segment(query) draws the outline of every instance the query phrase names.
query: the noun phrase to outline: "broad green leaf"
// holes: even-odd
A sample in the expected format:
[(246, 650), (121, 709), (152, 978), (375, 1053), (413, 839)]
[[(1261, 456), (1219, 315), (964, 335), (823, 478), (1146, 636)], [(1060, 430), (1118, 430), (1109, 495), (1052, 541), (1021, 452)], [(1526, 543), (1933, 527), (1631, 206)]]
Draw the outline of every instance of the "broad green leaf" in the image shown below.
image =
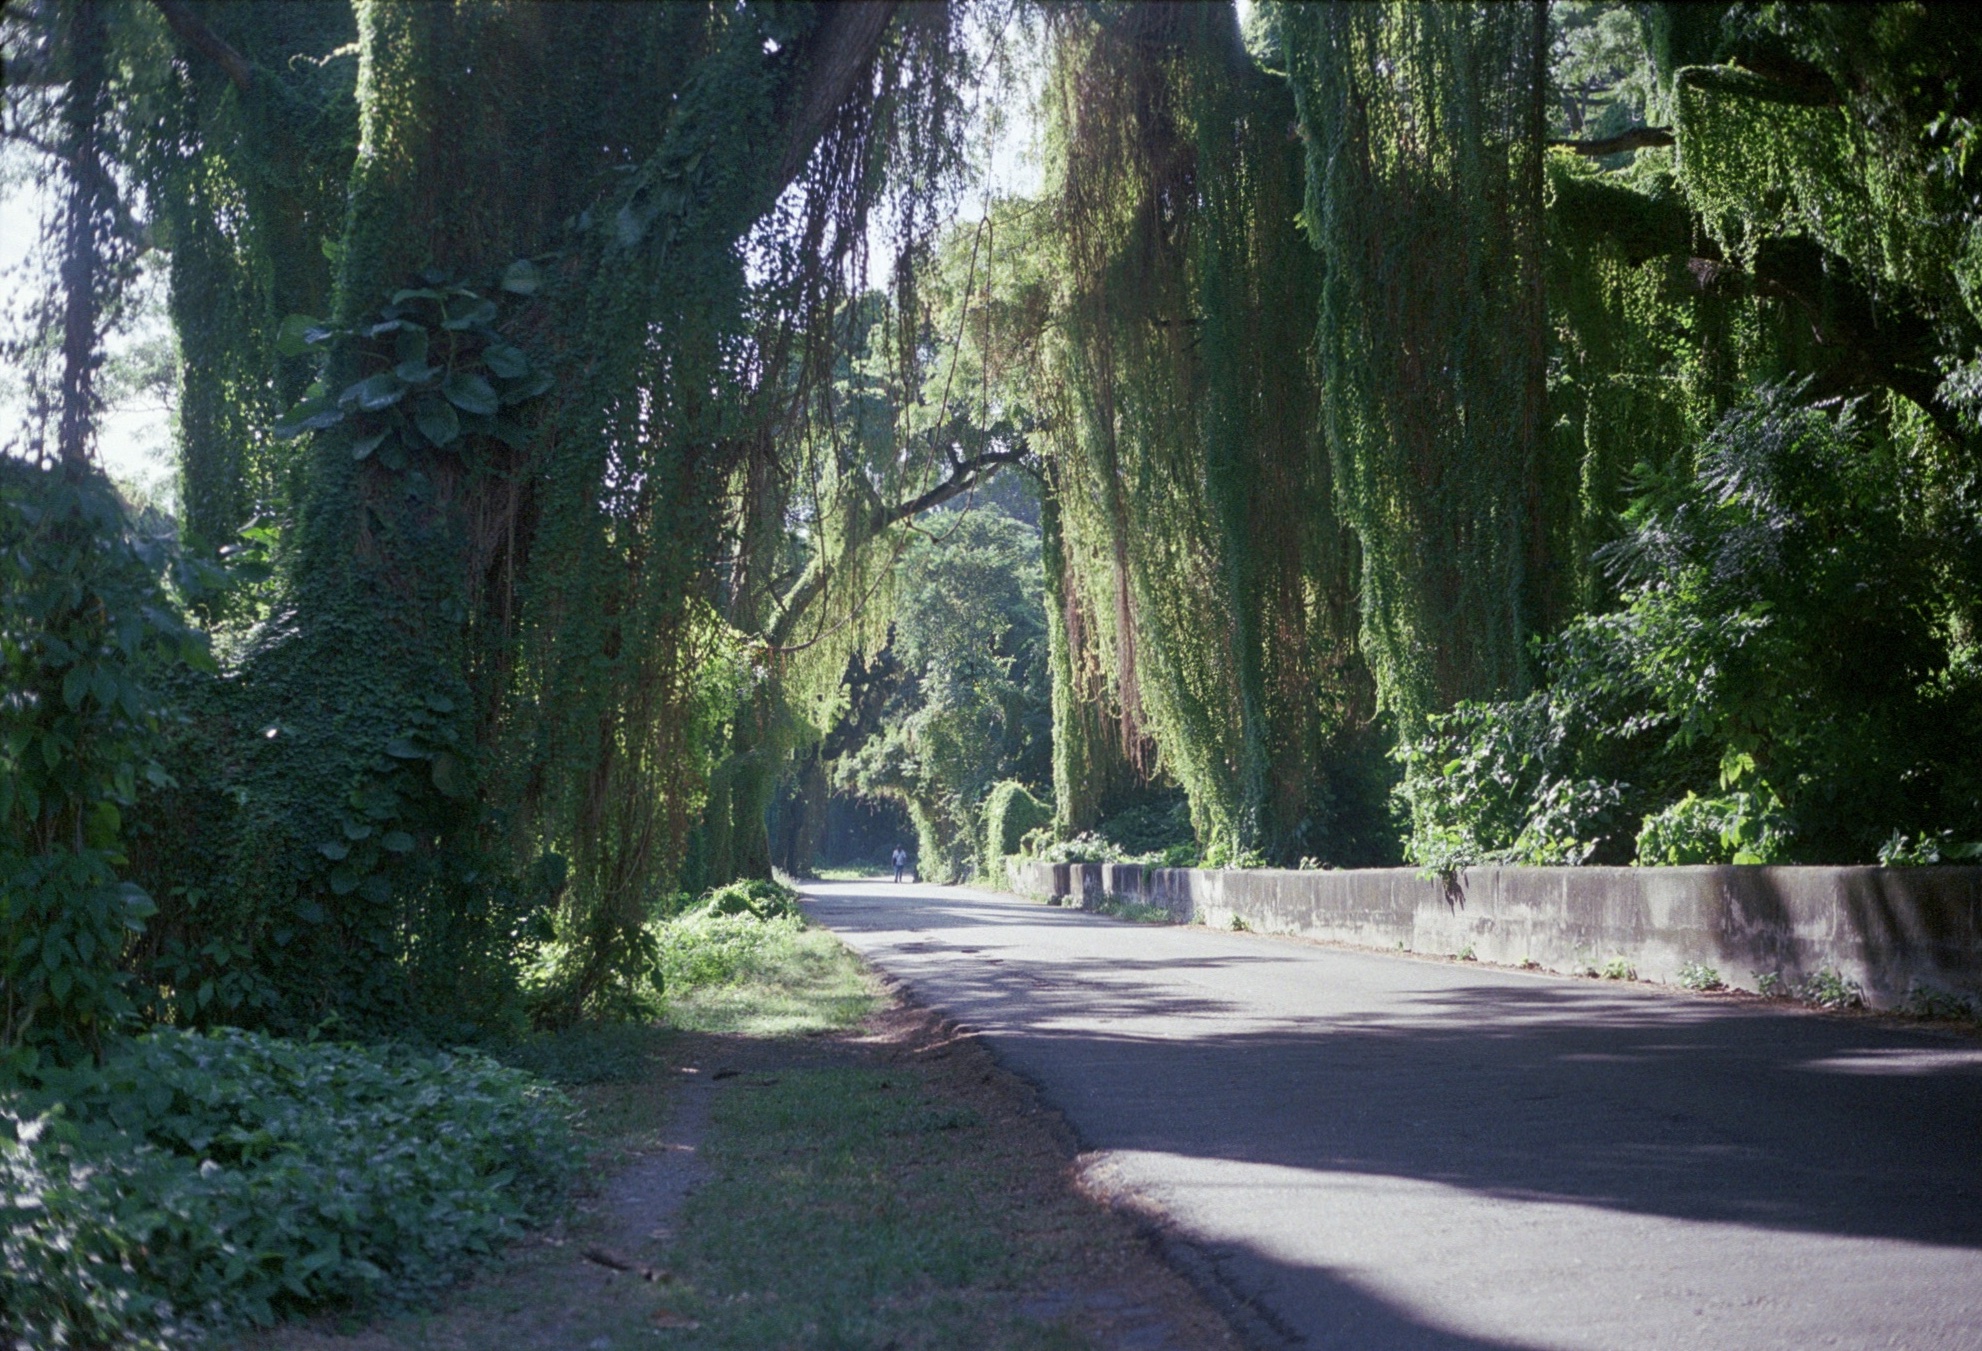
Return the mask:
[(637, 245), (646, 233), (647, 221), (631, 203), (620, 209), (615, 218), (615, 237), (620, 247), (629, 249)]
[(372, 454), (391, 432), (387, 430), (372, 435), (359, 438), (352, 443), (351, 453), (353, 460), (363, 460)]
[(416, 323), (405, 323), (394, 340), (395, 356), (399, 362), (425, 364), (429, 353), (430, 335), (425, 327)]
[(460, 432), (460, 423), (454, 408), (445, 400), (440, 398), (422, 397), (415, 405), (414, 418), (416, 426), (427, 439), (437, 446), (445, 446), (457, 438)]
[(406, 384), (391, 372), (380, 372), (364, 379), (347, 388), (340, 397), (340, 404), (355, 403), (361, 410), (371, 412), (380, 411), (399, 402), (407, 392)]
[(498, 312), (493, 300), (481, 299), (459, 314), (449, 318), (441, 325), (445, 330), (462, 331), (486, 326), (494, 321)]
[(326, 858), (333, 861), (341, 861), (348, 857), (350, 850), (349, 844), (343, 841), (333, 840), (320, 843), (318, 847), (319, 852)]
[(307, 334), (322, 327), (319, 321), (311, 316), (300, 314), (291, 314), (284, 319), (278, 331), (276, 344), (279, 354), (285, 357), (296, 357), (304, 355), (312, 344)]
[(276, 421), (271, 428), (272, 435), (281, 440), (291, 439), (307, 431), (321, 430), (342, 421), (345, 416), (344, 410), (317, 399), (301, 402)]
[(505, 269), (501, 281), (502, 290), (526, 296), (534, 295), (541, 289), (542, 281), (541, 275), (535, 264), (526, 259), (518, 259)]
[(494, 390), (483, 377), (469, 373), (457, 372), (450, 375), (443, 381), (442, 392), (449, 403), (469, 413), (491, 415), (498, 410), (500, 403)]
[(500, 396), (502, 404), (511, 405), (533, 399), (549, 391), (555, 383), (552, 377), (546, 372), (539, 370), (518, 385), (505, 389)]
[(435, 788), (445, 796), (451, 798), (462, 798), (468, 796), (473, 787), (464, 763), (454, 753), (444, 751), (434, 757), (431, 768), (431, 775)]
[(520, 378), (528, 374), (532, 367), (527, 356), (518, 348), (505, 344), (492, 344), (483, 352), (483, 361), (495, 376), (506, 379)]
[(440, 374), (441, 368), (427, 363), (423, 360), (409, 360), (400, 362), (394, 369), (393, 374), (399, 379), (409, 384), (422, 384), (430, 381)]
[(396, 853), (410, 852), (414, 846), (414, 839), (409, 833), (402, 830), (387, 832), (381, 839), (381, 846), (388, 851)]

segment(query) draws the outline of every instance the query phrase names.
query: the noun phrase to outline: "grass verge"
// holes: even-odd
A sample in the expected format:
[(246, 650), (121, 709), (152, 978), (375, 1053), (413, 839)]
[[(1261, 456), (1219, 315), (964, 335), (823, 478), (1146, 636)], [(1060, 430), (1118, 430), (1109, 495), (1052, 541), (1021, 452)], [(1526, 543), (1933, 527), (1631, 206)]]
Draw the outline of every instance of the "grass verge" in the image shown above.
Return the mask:
[(1135, 901), (1112, 897), (1103, 900), (1092, 908), (1092, 912), (1126, 921), (1140, 923), (1169, 924), (1173, 922), (1171, 913), (1167, 908)]
[(686, 985), (677, 977), (700, 959), (679, 951), (662, 1027), (590, 1029), (537, 1040), (521, 1051), (530, 1067), (560, 1080), (577, 1101), (596, 1183), (561, 1227), (524, 1241), (436, 1310), (372, 1322), (292, 1326), (251, 1345), (271, 1351), (373, 1351), (500, 1346), (518, 1351), (635, 1348), (1082, 1348), (1130, 1344), (1236, 1347), (1224, 1323), (1156, 1256), (1132, 1223), (1078, 1192), (1071, 1179), (1072, 1147), (1050, 1115), (973, 1040), (931, 1014), (896, 1001), (831, 934), (774, 918), (752, 944), (712, 928), (724, 979)]

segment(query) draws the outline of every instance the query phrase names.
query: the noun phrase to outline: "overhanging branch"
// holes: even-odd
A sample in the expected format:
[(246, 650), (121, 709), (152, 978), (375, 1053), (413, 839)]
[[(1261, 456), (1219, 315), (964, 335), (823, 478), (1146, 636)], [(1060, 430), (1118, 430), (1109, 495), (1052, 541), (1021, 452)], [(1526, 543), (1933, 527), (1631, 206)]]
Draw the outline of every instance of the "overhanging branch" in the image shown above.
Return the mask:
[(238, 52), (216, 34), (181, 0), (152, 0), (173, 32), (195, 49), (216, 63), (240, 92), (247, 93), (252, 87), (254, 76), (252, 67)]
[(809, 73), (780, 161), (778, 183), (788, 183), (798, 174), (846, 101), (869, 70), (897, 5), (897, 0), (846, 0), (829, 8), (827, 18), (809, 44)]
[[(869, 521), (868, 534), (870, 538), (895, 525), (941, 505), (974, 488), (1000, 468), (1021, 463), (1030, 450), (1029, 442), (1022, 436), (1005, 449), (986, 450), (952, 462), (952, 469), (943, 481), (922, 494), (902, 502), (877, 508)], [(772, 650), (791, 650), (793, 635), (801, 618), (824, 590), (833, 575), (830, 563), (823, 558), (817, 558), (796, 586), (786, 596), (779, 615), (764, 639)]]
[(1669, 147), (1675, 144), (1675, 137), (1670, 128), (1646, 126), (1632, 129), (1614, 136), (1591, 140), (1551, 139), (1548, 146), (1568, 149), (1585, 156), (1601, 156), (1644, 148)]

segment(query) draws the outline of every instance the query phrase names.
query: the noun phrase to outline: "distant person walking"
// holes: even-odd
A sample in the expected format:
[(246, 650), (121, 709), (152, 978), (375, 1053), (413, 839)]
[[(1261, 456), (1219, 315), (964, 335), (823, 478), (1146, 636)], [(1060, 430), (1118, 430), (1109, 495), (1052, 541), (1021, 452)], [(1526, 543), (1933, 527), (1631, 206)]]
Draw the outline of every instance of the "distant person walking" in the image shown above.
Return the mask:
[(905, 850), (899, 845), (893, 850), (892, 859), (894, 874), (894, 882), (898, 884), (902, 882), (904, 873), (908, 865), (909, 857)]

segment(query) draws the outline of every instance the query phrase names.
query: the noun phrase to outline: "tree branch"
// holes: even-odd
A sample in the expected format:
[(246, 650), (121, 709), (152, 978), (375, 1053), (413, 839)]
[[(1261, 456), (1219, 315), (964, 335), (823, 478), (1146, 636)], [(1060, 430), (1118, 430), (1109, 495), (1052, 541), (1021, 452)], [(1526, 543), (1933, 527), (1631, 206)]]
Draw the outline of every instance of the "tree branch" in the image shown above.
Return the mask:
[[(976, 486), (997, 469), (1021, 463), (1030, 450), (1029, 442), (1021, 437), (1009, 449), (984, 451), (953, 463), (954, 469), (941, 483), (914, 498), (877, 509), (869, 521), (869, 537), (877, 535), (888, 528), (945, 503)], [(796, 625), (831, 580), (832, 566), (823, 557), (816, 558), (801, 580), (786, 597), (778, 617), (765, 637), (766, 644), (773, 649), (789, 648)]]
[(173, 32), (195, 49), (218, 64), (237, 89), (245, 94), (251, 89), (254, 78), (253, 69), (240, 53), (223, 40), (195, 15), (183, 0), (152, 0)]
[(877, 511), (870, 525), (870, 534), (877, 534), (890, 526), (934, 508), (974, 487), (998, 468), (1019, 463), (1029, 452), (1029, 444), (1022, 439), (1012, 449), (982, 452), (969, 458), (952, 460), (953, 471), (942, 483), (915, 498)]
[(1549, 146), (1569, 149), (1580, 155), (1591, 156), (1604, 156), (1642, 148), (1669, 147), (1675, 144), (1675, 138), (1670, 128), (1648, 126), (1631, 129), (1614, 136), (1594, 140), (1554, 139), (1547, 142)]
[(810, 70), (780, 161), (778, 181), (787, 184), (799, 173), (843, 104), (869, 70), (899, 0), (846, 0), (830, 7), (826, 21), (808, 43)]

